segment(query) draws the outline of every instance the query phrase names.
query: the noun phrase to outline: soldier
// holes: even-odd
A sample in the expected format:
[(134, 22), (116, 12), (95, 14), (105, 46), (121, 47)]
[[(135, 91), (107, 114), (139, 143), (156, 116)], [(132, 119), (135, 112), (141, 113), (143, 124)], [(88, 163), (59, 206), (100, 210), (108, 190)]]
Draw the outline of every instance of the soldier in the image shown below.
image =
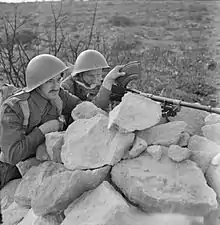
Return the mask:
[[(65, 90), (74, 95), (75, 95), (81, 99), (87, 101), (92, 101), (96, 96), (101, 86), (102, 82), (105, 82), (105, 78), (104, 81), (103, 80), (103, 69), (108, 69), (110, 68), (105, 58), (102, 54), (95, 50), (86, 50), (80, 53), (76, 60), (74, 65), (72, 74), (65, 79), (61, 84), (61, 87)], [(113, 93), (110, 93), (110, 100), (113, 100)], [(120, 93), (123, 97), (124, 92)], [(108, 108), (104, 109), (108, 111)], [(111, 87), (112, 89), (112, 84)]]
[[(68, 68), (61, 60), (54, 56), (47, 54), (35, 56), (29, 63), (26, 70), (26, 80), (27, 88), (7, 99), (2, 105), (0, 115), (0, 144), (3, 154), (2, 161), (0, 165), (1, 187), (2, 187), (8, 182), (13, 179), (21, 177), (16, 165), (18, 163), (34, 156), (35, 156), (37, 147), (45, 141), (45, 134), (52, 132), (63, 130), (68, 124), (64, 123), (71, 117), (71, 112), (75, 106), (81, 102), (81, 99), (60, 88), (60, 84), (63, 74)], [(111, 91), (111, 87), (115, 79), (125, 74), (118, 71), (123, 66), (117, 66), (111, 70), (105, 78), (98, 93), (92, 102), (100, 108), (105, 109), (109, 103), (109, 98)]]

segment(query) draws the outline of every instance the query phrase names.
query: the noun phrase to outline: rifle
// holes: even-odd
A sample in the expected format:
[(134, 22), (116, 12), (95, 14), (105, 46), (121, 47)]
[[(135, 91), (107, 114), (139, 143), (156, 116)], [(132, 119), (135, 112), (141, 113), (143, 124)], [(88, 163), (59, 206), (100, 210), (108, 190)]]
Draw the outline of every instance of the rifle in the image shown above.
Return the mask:
[(111, 99), (113, 100), (120, 101), (124, 94), (128, 92), (135, 93), (158, 102), (161, 102), (162, 112), (163, 116), (167, 117), (170, 116), (175, 116), (181, 106), (185, 107), (192, 108), (204, 111), (211, 113), (215, 113), (220, 115), (220, 108), (215, 108), (210, 106), (206, 106), (196, 103), (191, 103), (180, 100), (168, 98), (167, 97), (157, 96), (149, 93), (145, 93), (138, 90), (134, 89), (127, 88), (128, 82), (129, 84), (132, 80), (139, 79), (141, 74), (141, 63), (137, 61), (133, 61), (125, 65), (121, 70), (121, 72), (125, 72), (126, 74), (125, 76), (119, 77), (116, 81), (116, 85), (113, 85), (112, 90), (112, 94)]

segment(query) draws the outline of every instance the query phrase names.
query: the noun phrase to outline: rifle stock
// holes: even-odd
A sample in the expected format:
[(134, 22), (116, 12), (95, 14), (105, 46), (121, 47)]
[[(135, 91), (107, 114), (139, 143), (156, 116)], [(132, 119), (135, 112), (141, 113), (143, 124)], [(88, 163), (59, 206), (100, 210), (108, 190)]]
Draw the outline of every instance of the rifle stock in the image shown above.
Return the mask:
[(149, 93), (145, 93), (135, 89), (130, 89), (126, 88), (126, 91), (129, 92), (135, 93), (143, 96), (147, 98), (149, 98), (155, 101), (161, 102), (162, 103), (166, 103), (170, 104), (183, 106), (185, 107), (192, 108), (204, 111), (211, 113), (215, 113), (220, 115), (220, 108), (213, 108), (215, 107), (201, 105), (197, 103), (191, 103), (180, 100), (168, 98), (167, 97), (157, 96)]

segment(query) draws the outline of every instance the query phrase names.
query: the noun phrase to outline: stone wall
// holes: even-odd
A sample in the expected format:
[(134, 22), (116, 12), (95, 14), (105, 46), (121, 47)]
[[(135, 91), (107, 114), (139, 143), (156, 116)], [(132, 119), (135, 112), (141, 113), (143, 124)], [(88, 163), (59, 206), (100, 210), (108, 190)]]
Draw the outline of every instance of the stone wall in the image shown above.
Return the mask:
[(36, 157), (20, 163), (18, 166), (22, 174), (22, 179), (11, 181), (1, 191), (1, 204), (4, 225), (42, 225), (89, 225), (162, 225), (166, 224), (173, 225), (190, 225), (201, 224), (210, 225), (219, 224), (218, 215), (218, 201), (220, 193), (220, 144), (219, 140), (220, 126), (220, 116), (192, 109), (182, 108), (176, 117), (170, 118), (170, 122), (164, 123), (159, 103), (135, 94), (128, 93), (123, 97), (122, 102), (108, 114), (89, 102), (83, 102), (73, 110), (72, 115), (75, 121), (71, 124), (65, 132), (55, 132), (46, 135), (46, 142), (38, 148)]

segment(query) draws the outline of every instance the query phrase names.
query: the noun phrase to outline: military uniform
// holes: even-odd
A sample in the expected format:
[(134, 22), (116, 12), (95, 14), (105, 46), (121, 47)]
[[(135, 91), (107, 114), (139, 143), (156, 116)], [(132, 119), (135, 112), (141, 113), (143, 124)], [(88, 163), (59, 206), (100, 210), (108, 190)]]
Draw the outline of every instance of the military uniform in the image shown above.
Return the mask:
[[(78, 75), (87, 71), (93, 71), (99, 69), (110, 69), (110, 67), (107, 62), (104, 56), (99, 52), (95, 50), (91, 49), (87, 49), (87, 50), (81, 52), (78, 56), (74, 64), (74, 66), (72, 66), (72, 74), (63, 81), (61, 85), (62, 88), (68, 91), (68, 92), (77, 96), (85, 101), (91, 101), (93, 102), (97, 97), (99, 100), (99, 93), (102, 88), (103, 90), (103, 86), (98, 86), (94, 88), (87, 87), (84, 83), (84, 81), (81, 81), (79, 76)], [(114, 84), (111, 90), (106, 91), (105, 94), (106, 93), (105, 97), (109, 96), (108, 97), (108, 106), (107, 104), (104, 110), (107, 111), (113, 110), (112, 109), (116, 102), (117, 104), (121, 101), (121, 97), (125, 94), (125, 91), (122, 93), (121, 89), (118, 93), (118, 88), (114, 88)], [(117, 93), (114, 93), (115, 90), (117, 90)]]
[(81, 99), (85, 101), (92, 101), (92, 100), (97, 94), (99, 90), (100, 86), (96, 86), (95, 88), (91, 89), (92, 88), (87, 88), (84, 84), (78, 81), (77, 78), (70, 75), (61, 83), (61, 87), (65, 90), (72, 94), (73, 95), (75, 95)]
[[(21, 178), (21, 176), (16, 166), (10, 165), (6, 163), (3, 163), (0, 161), (0, 190), (5, 184), (6, 183), (12, 179)], [(0, 107), (4, 101), (11, 96), (16, 92), (19, 90), (19, 89), (12, 85), (8, 84), (3, 84), (0, 89)], [(0, 150), (0, 155), (1, 161), (2, 160), (1, 156), (2, 157), (1, 147)]]
[(18, 88), (12, 85), (8, 84), (3, 84), (1, 88), (0, 89), (0, 105), (9, 97), (19, 90)]
[[(85, 101), (94, 101), (98, 96), (99, 90), (103, 89), (103, 87), (101, 86), (96, 86), (96, 87), (92, 89), (87, 87), (82, 83), (79, 81), (78, 81), (76, 77), (70, 75), (70, 76), (65, 79), (61, 84), (61, 86), (63, 89)], [(109, 103), (103, 108), (105, 111), (109, 111), (112, 110), (113, 106), (117, 105), (121, 100), (121, 98), (125, 93), (126, 92), (122, 91), (118, 95), (108, 90), (107, 92), (106, 90), (106, 96), (108, 93), (109, 97)], [(115, 88), (117, 87), (113, 85), (113, 91), (118, 90), (118, 88)]]
[[(31, 156), (35, 154), (37, 147), (44, 142), (45, 137), (39, 129), (38, 126), (50, 120), (58, 119), (59, 115), (57, 108), (48, 100), (44, 98), (36, 91), (32, 91), (31, 93), (22, 93), (18, 95), (12, 97), (8, 99), (3, 103), (2, 108), (0, 119), (0, 145), (4, 154), (4, 161), (10, 164), (15, 165), (20, 161), (24, 160)], [(82, 101), (75, 96), (70, 95), (65, 91), (61, 89), (60, 93), (60, 97), (63, 102), (63, 109), (62, 114), (66, 117), (71, 114), (72, 109)], [(24, 116), (21, 108), (18, 102), (21, 101), (28, 101), (30, 115), (27, 127), (23, 125)]]
[[(37, 147), (45, 141), (45, 137), (38, 127), (42, 124), (50, 120), (56, 119), (60, 116), (56, 106), (52, 105), (50, 101), (42, 97), (38, 92), (34, 90), (30, 93), (23, 93), (15, 95), (6, 100), (3, 104), (1, 109), (0, 118), (0, 146), (2, 150), (4, 156), (3, 163), (0, 164), (1, 186), (3, 186), (12, 179), (21, 177), (15, 165), (19, 162), (35, 156)], [(61, 88), (59, 96), (62, 100), (63, 104), (63, 109), (62, 113), (66, 118), (70, 115), (72, 110), (75, 106), (81, 102), (81, 100), (75, 96), (69, 94)], [(19, 104), (17, 104), (21, 101), (27, 101), (28, 103), (30, 114), (27, 126), (23, 126), (24, 115), (22, 110)]]
[[(75, 92), (71, 92), (76, 95), (72, 95), (61, 88), (59, 93), (59, 97), (51, 101), (45, 98), (39, 93), (37, 88), (49, 81), (51, 81), (54, 86), (58, 87), (58, 80), (54, 79), (69, 68), (57, 57), (49, 54), (41, 54), (31, 59), (27, 66), (25, 74), (26, 86), (23, 93), (17, 93), (3, 102), (0, 112), (0, 147), (3, 153), (3, 163), (0, 163), (0, 177), (5, 177), (5, 170), (9, 175), (3, 181), (3, 185), (13, 177), (14, 178), (13, 168), (9, 170), (4, 168), (8, 166), (14, 166), (21, 161), (25, 160), (35, 155), (37, 147), (43, 143), (46, 138), (39, 128), (43, 123), (56, 119), (60, 119), (61, 115), (66, 118), (67, 125), (73, 121), (70, 115), (74, 107), (83, 100), (90, 99), (98, 107), (104, 110), (108, 108), (111, 92), (102, 85), (99, 90), (91, 91), (84, 86), (84, 88), (76, 88)], [(94, 67), (104, 68), (108, 67), (107, 62), (101, 54), (93, 50), (85, 52), (93, 53), (88, 57), (94, 61), (88, 60), (93, 64), (89, 66), (89, 70), (94, 69)], [(76, 65), (74, 65), (74, 69), (76, 69)], [(82, 63), (85, 62), (82, 58)], [(78, 70), (77, 73), (82, 72)], [(83, 66), (83, 72), (85, 69)], [(53, 86), (47, 86), (51, 88)], [(88, 71), (87, 66), (86, 71)]]
[[(44, 98), (35, 90), (29, 93), (23, 93), (19, 95), (13, 96), (5, 101), (2, 107), (0, 118), (0, 145), (4, 153), (5, 161), (11, 164), (16, 165), (20, 161), (25, 159), (31, 155), (35, 153), (37, 147), (44, 142), (44, 136), (39, 129), (38, 126), (50, 120), (56, 119), (60, 116), (56, 106), (52, 105), (50, 101)], [(72, 111), (74, 107), (82, 101), (76, 96), (70, 94), (66, 91), (61, 88), (59, 94), (61, 99), (63, 103), (63, 107), (62, 114), (70, 124), (72, 120), (69, 121), (70, 116)], [(96, 96), (92, 101), (97, 107), (104, 109), (108, 106), (108, 97), (110, 91), (102, 87)], [(27, 127), (24, 127), (23, 123), (24, 117), (22, 110), (18, 103), (20, 101), (28, 101), (29, 108), (30, 112), (30, 116)]]

